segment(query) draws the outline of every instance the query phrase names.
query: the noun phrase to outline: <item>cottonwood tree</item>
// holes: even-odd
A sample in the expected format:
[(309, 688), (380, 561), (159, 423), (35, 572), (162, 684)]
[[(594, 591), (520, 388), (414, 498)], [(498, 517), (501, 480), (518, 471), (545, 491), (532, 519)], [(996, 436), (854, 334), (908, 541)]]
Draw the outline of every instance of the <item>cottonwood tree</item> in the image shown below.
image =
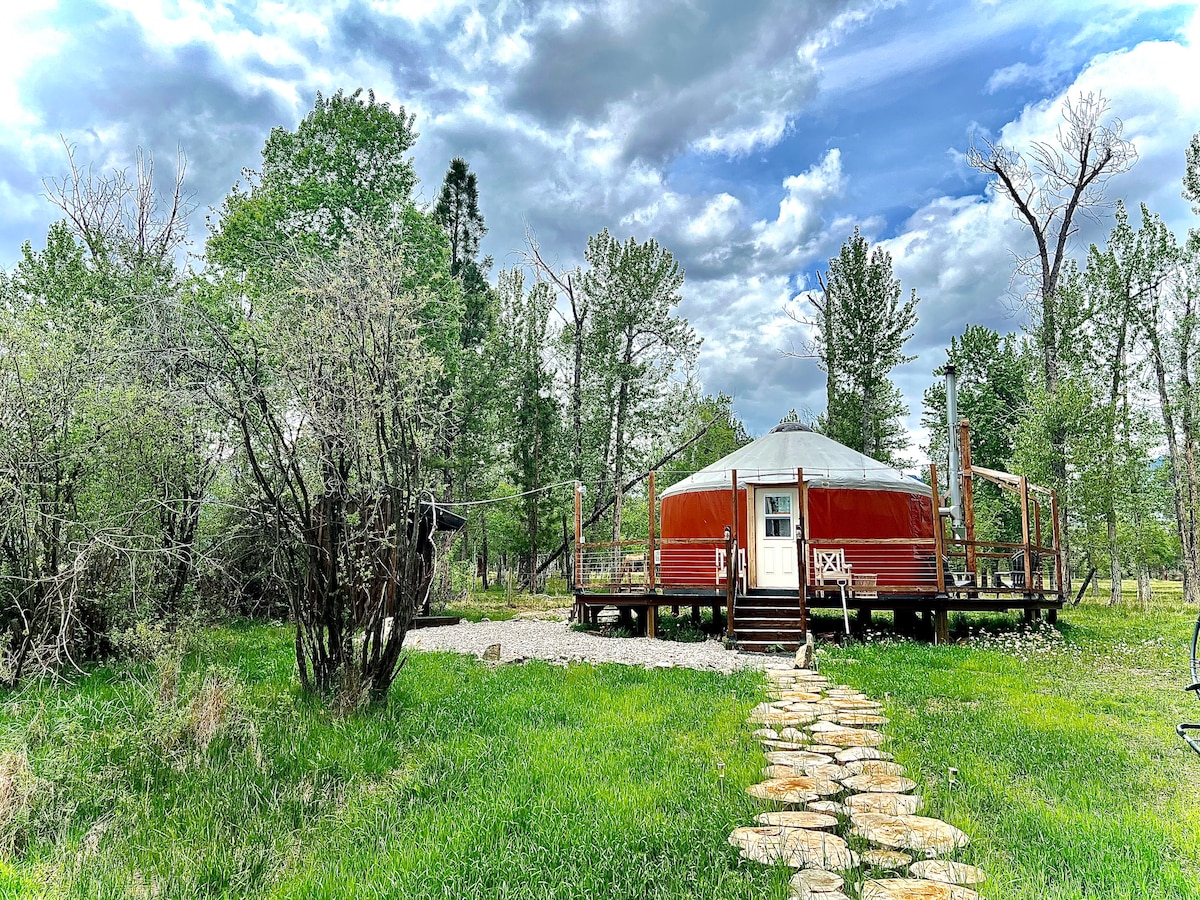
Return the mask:
[(904, 300), (900, 281), (893, 275), (891, 255), (876, 246), (873, 251), (857, 227), (836, 257), (830, 259), (827, 273), (818, 276), (821, 292), (808, 298), (818, 315), (809, 320), (789, 311), (793, 318), (814, 329), (811, 345), (801, 352), (788, 354), (814, 356), (827, 375), (827, 408), (818, 425), (829, 437), (881, 461), (899, 465), (907, 440), (902, 418), (908, 410), (890, 376), (895, 367), (913, 359), (902, 352), (917, 320), (916, 307), (918, 300), (915, 290)]
[(618, 240), (605, 230), (589, 239), (580, 286), (592, 309), (592, 327), (587, 339), (587, 367), (584, 376), (592, 406), (584, 415), (590, 420), (592, 434), (599, 438), (602, 480), (613, 499), (613, 540), (620, 540), (622, 496), (635, 435), (633, 428), (668, 396), (667, 387), (674, 375), (693, 361), (701, 342), (687, 321), (674, 313), (682, 299), (683, 271), (671, 253), (654, 241)]
[(555, 377), (548, 364), (548, 337), (554, 295), (547, 283), (539, 282), (526, 292), (522, 271), (513, 270), (500, 273), (498, 290), (501, 304), (499, 333), (504, 334), (505, 358), (492, 375), (499, 374), (502, 391), (500, 399), (502, 430), (509, 453), (513, 485), (522, 496), (514, 502), (522, 510), (523, 536), (513, 546), (521, 552), (520, 578), (527, 589), (536, 591), (539, 548), (542, 544), (542, 531), (554, 500), (542, 490), (559, 472), (561, 418), (555, 391)]
[(431, 493), (438, 481), (427, 462), (440, 446), (443, 413), (430, 390), (441, 378), (441, 360), (426, 338), (425, 324), (437, 295), (419, 286), (424, 267), (423, 234), (408, 242), (404, 229), (363, 224), (343, 240), (332, 255), (300, 255), (283, 263), (288, 269), (276, 282), (288, 288), (262, 294), (251, 309), (235, 295), (221, 317), (198, 311), (217, 352), (208, 380), (210, 396), (238, 438), (244, 465), (256, 489), (263, 532), (272, 552), (274, 574), (290, 598), (296, 624), (296, 657), (302, 686), (325, 693), (341, 691), (377, 699), (385, 696), (401, 663), (400, 648), (416, 610), (425, 602), (431, 584)]
[(1060, 279), (1071, 250), (1070, 239), (1077, 232), (1080, 218), (1104, 206), (1104, 191), (1110, 178), (1128, 170), (1137, 160), (1136, 148), (1122, 136), (1122, 121), (1108, 117), (1110, 103), (1099, 94), (1088, 94), (1063, 104), (1063, 120), (1055, 142), (1036, 141), (1024, 152), (988, 139), (968, 151), (968, 164), (994, 178), (993, 190), (1013, 204), (1014, 216), (1033, 233), (1035, 247), (1033, 253), (1018, 253), (1017, 273), (1028, 279), (1041, 359), (1042, 378), (1050, 401), (1049, 440), (1054, 453), (1051, 463), (1055, 485), (1061, 488), (1066, 485), (1065, 425), (1053, 416), (1060, 379)]
[(417, 138), (414, 117), (359, 89), (348, 95), (340, 90), (329, 98), (318, 92), (314, 106), (294, 131), (281, 127), (273, 128), (262, 150), (261, 169), (243, 171), (243, 185), (234, 186), (210, 224), (205, 256), (210, 265), (236, 275), (248, 296), (270, 287), (270, 279), (281, 272), (271, 261), (278, 255), (331, 255), (345, 239), (365, 226), (384, 231), (404, 217), (412, 207), (412, 192), (418, 180), (408, 153)]

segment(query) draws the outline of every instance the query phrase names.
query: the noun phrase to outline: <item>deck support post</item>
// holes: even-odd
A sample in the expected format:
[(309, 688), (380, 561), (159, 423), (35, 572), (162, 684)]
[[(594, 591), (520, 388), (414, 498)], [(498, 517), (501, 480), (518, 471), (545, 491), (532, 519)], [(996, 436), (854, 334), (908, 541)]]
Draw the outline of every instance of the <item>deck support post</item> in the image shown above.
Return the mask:
[(657, 636), (658, 613), (658, 608), (655, 602), (651, 599), (646, 608), (646, 629), (647, 637), (654, 638)]
[(797, 478), (799, 515), (797, 521), (796, 538), (798, 561), (798, 598), (800, 618), (800, 638), (802, 643), (807, 640), (808, 628), (807, 593), (808, 580), (807, 549), (808, 503), (807, 485), (804, 479), (803, 468), (797, 467)]
[(734, 616), (735, 586), (734, 572), (736, 551), (736, 544), (730, 527), (725, 527), (726, 563), (726, 635), (731, 640), (735, 638)]
[(934, 533), (935, 570), (937, 590), (939, 594), (945, 594), (944, 546), (944, 535), (940, 510), (941, 506), (939, 494), (936, 464), (931, 463), (929, 468), (932, 493), (932, 502)]
[[(1024, 592), (1027, 599), (1032, 598), (1033, 585), (1032, 580), (1032, 553), (1030, 519), (1028, 477), (1021, 476), (1019, 482), (1019, 493), (1021, 505), (1022, 523), (1022, 548)], [(1038, 617), (1038, 609), (1030, 607), (1026, 611), (1026, 621), (1035, 621)]]
[(581, 482), (575, 482), (574, 503), (575, 520), (574, 565), (575, 576), (574, 585), (576, 591), (582, 590), (583, 581), (582, 577), (583, 563), (581, 551), (582, 539), (582, 494), (583, 488)]
[(1062, 561), (1058, 503), (1056, 490), (1051, 490), (1051, 499), (1052, 537), (1055, 563), (1054, 575), (1055, 579), (1055, 589), (1058, 593), (1060, 603), (1065, 600), (1063, 581)]
[(653, 594), (656, 589), (656, 549), (657, 545), (656, 520), (655, 472), (649, 472), (648, 489), (648, 553), (646, 570), (647, 574), (647, 591)]
[(949, 643), (949, 618), (947, 610), (942, 607), (934, 611), (934, 641), (935, 645), (944, 645)]
[(737, 580), (737, 551), (739, 527), (738, 498), (738, 484), (737, 469), (731, 471), (731, 526), (726, 532), (726, 572), (727, 576), (726, 595), (726, 633), (729, 639), (735, 639), (735, 607)]

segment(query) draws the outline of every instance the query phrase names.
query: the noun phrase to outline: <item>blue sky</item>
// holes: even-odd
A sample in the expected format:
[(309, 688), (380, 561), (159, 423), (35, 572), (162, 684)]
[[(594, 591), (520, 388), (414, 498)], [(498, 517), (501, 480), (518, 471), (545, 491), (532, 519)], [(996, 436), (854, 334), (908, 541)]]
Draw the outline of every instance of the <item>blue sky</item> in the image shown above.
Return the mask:
[[(892, 252), (899, 277), (921, 295), (921, 320), (909, 349), (920, 357), (895, 373), (918, 425), (920, 396), (950, 337), (970, 321), (1008, 330), (1022, 327), (1021, 284), (1012, 280), (1014, 256), (1029, 238), (962, 158), (973, 136), (999, 137), (1020, 146), (1053, 136), (1063, 99), (1100, 90), (1141, 156), (1136, 168), (1111, 183), (1109, 196), (1152, 205), (1180, 234), (1198, 223), (1179, 195), (1184, 146), (1200, 125), (1200, 21), (1195, 4), (1047, 0), (880, 2), (845, 0), (589, 0), (572, 4), (542, 0), (267, 0), (255, 3), (232, 0), (27, 0), (0, 35), (0, 266), (12, 266), (25, 239), (40, 245), (54, 213), (42, 197), (41, 179), (66, 170), (60, 137), (78, 146), (78, 159), (101, 167), (126, 166), (140, 144), (168, 171), (179, 147), (186, 151), (196, 203), (192, 237), (202, 242), (205, 216), (258, 155), (272, 125), (294, 126), (320, 90), (366, 88), (417, 115), (416, 165), (425, 200), (434, 197), (450, 157), (463, 155), (477, 172), (489, 231), (482, 248), (502, 266), (513, 265), (529, 228), (548, 255), (566, 265), (579, 262), (587, 237), (604, 226), (620, 236), (654, 237), (681, 259), (689, 276), (682, 310), (705, 339), (698, 372), (707, 389), (728, 391), (752, 431), (763, 432), (791, 407), (820, 411), (824, 379), (811, 361), (786, 358), (780, 351), (804, 341), (784, 308), (803, 309), (805, 290), (856, 225)], [(1104, 217), (1083, 227), (1076, 249), (1103, 238), (1110, 223)]]

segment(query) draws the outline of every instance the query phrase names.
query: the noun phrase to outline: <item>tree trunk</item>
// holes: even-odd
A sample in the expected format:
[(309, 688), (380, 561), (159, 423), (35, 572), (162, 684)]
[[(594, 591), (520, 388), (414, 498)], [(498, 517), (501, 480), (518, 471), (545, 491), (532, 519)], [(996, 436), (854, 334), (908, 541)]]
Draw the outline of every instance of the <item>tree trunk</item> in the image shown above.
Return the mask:
[(1115, 510), (1111, 504), (1106, 514), (1108, 547), (1110, 560), (1110, 589), (1109, 606), (1115, 606), (1122, 602), (1122, 571)]
[(1148, 607), (1152, 600), (1152, 592), (1149, 568), (1143, 564), (1139, 564), (1137, 570), (1137, 597), (1139, 605), (1144, 609)]
[(481, 546), (482, 568), (482, 589), (486, 592), (489, 586), (489, 553), (486, 520), (486, 514), (481, 519)]

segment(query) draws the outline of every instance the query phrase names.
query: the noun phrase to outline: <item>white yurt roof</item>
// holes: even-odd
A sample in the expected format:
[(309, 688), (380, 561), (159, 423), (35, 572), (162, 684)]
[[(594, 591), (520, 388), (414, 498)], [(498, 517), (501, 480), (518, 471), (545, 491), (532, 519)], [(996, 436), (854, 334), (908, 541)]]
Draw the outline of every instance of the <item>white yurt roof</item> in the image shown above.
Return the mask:
[(731, 470), (737, 470), (739, 488), (749, 484), (795, 484), (797, 468), (802, 468), (808, 486), (898, 491), (925, 496), (931, 496), (930, 486), (900, 471), (839, 443), (798, 423), (785, 423), (774, 428), (771, 432), (662, 491), (662, 497), (691, 492), (729, 489), (731, 482)]

